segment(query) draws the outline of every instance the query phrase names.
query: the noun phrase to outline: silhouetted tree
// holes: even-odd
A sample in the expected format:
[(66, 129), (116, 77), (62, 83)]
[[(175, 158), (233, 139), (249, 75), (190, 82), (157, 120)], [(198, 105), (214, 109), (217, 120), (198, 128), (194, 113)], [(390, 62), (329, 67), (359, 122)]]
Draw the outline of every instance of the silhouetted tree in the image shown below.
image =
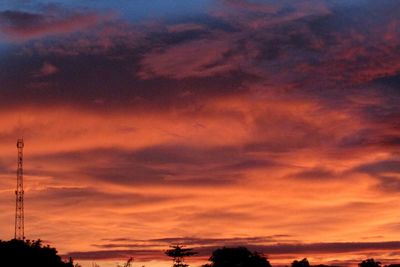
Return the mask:
[(165, 253), (167, 256), (172, 258), (173, 262), (173, 267), (186, 267), (189, 265), (184, 263), (184, 259), (185, 257), (189, 257), (197, 254), (197, 252), (194, 252), (193, 249), (188, 248), (184, 248), (184, 247), (180, 245), (176, 245), (174, 246), (170, 246), (171, 249), (165, 251)]
[(247, 248), (243, 247), (231, 248), (224, 247), (214, 251), (211, 256), (209, 260), (212, 263), (204, 265), (204, 267), (272, 267), (266, 257), (259, 253), (255, 252), (250, 252)]
[(357, 265), (360, 267), (381, 267), (381, 262), (377, 262), (372, 258), (364, 260), (362, 262)]
[(291, 266), (294, 267), (310, 267), (309, 260), (308, 262), (307, 258), (305, 258), (301, 260), (300, 261), (296, 260), (292, 262)]
[(131, 267), (132, 266), (133, 258), (134, 257), (130, 257), (127, 261), (127, 262), (123, 264), (125, 265), (117, 265), (117, 267)]
[(60, 257), (57, 253), (56, 249), (49, 246), (43, 246), (41, 240), (32, 241), (28, 240), (24, 241), (15, 239), (8, 241), (0, 241), (0, 265), (10, 267), (34, 267), (38, 266), (43, 267), (74, 267), (72, 259), (68, 262), (63, 262)]

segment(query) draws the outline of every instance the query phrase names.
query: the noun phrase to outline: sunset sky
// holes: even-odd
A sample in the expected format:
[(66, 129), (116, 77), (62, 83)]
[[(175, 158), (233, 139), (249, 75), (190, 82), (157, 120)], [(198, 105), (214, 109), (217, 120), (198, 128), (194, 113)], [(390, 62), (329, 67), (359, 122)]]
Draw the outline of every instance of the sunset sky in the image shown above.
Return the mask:
[(194, 266), (202, 265), (215, 247), (243, 245), (266, 254), (273, 265), (288, 264), (295, 259), (306, 257), (313, 263), (352, 265), (369, 256), (391, 264), (400, 261), (400, 0), (92, 0), (2, 0), (0, 7), (0, 239), (7, 240), (14, 237), (17, 138), (24, 137), (25, 234), (28, 239), (41, 239), (87, 267), (94, 261), (102, 267), (113, 266), (131, 256), (135, 257), (135, 266), (171, 266), (162, 252), (171, 244), (184, 244), (201, 252), (197, 258), (187, 261)]

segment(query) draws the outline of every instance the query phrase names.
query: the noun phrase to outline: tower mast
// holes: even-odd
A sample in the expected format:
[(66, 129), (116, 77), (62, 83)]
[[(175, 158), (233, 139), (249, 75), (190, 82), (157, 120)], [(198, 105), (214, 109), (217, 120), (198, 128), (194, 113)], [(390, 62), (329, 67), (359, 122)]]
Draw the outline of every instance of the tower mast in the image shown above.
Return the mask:
[(17, 142), (18, 155), (17, 160), (18, 164), (17, 173), (17, 188), (15, 192), (16, 196), (16, 203), (15, 224), (15, 239), (19, 240), (23, 240), (25, 239), (24, 232), (24, 200), (23, 177), (23, 151), (24, 143), (23, 139), (18, 139)]

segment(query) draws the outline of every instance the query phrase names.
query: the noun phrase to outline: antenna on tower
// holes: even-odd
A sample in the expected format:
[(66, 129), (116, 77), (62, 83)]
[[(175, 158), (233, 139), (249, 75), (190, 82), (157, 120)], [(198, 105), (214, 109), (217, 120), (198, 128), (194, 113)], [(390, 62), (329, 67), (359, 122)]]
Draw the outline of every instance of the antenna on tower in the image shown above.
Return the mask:
[(18, 155), (17, 160), (18, 164), (17, 173), (17, 188), (15, 192), (16, 196), (16, 203), (15, 224), (15, 239), (19, 240), (23, 240), (25, 239), (24, 232), (24, 200), (23, 177), (23, 151), (24, 143), (23, 139), (18, 139), (17, 142)]

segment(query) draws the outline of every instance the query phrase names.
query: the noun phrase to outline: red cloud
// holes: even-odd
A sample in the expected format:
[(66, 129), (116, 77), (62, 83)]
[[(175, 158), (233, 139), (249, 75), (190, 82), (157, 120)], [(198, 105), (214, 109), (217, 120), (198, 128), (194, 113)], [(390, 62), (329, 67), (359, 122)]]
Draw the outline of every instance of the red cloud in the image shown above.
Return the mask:
[(238, 69), (238, 61), (235, 55), (233, 57), (229, 56), (230, 49), (232, 49), (229, 36), (226, 36), (226, 40), (222, 38), (217, 40), (207, 39), (203, 39), (189, 42), (166, 48), (158, 51), (154, 51), (145, 55), (142, 61), (142, 68), (138, 75), (141, 79), (148, 79), (157, 76), (162, 76), (175, 79), (181, 79), (189, 77), (204, 77), (225, 74)]
[(96, 25), (106, 18), (93, 13), (87, 14), (83, 14), (77, 13), (68, 15), (48, 13), (44, 14), (15, 11), (4, 11), (0, 13), (0, 31), (4, 33), (9, 39), (14, 40), (21, 41), (54, 35), (70, 33), (82, 30)]
[(45, 62), (39, 72), (39, 75), (42, 76), (49, 76), (54, 74), (60, 71), (59, 70), (59, 69), (51, 63)]

